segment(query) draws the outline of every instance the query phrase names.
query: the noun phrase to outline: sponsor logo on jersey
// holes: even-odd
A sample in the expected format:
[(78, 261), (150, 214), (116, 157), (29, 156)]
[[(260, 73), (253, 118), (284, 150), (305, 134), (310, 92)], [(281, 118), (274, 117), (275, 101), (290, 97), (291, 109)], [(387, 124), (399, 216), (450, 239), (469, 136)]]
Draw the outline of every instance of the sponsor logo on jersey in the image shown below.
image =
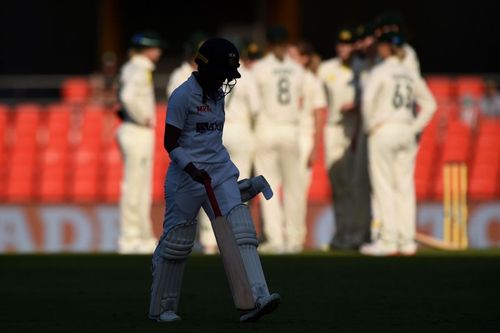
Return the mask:
[(196, 132), (200, 133), (204, 133), (208, 131), (222, 131), (223, 129), (224, 123), (222, 122), (198, 122), (200, 123), (196, 123)]
[(197, 106), (197, 111), (200, 112), (211, 112), (212, 110), (209, 105), (205, 104), (206, 105), (201, 105)]

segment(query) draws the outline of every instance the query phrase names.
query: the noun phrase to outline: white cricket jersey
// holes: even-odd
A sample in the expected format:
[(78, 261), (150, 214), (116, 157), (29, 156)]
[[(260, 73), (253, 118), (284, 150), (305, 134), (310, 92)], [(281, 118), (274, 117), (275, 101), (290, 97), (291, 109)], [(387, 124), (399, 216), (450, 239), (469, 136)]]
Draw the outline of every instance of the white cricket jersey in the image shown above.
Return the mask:
[(327, 103), (325, 92), (322, 81), (313, 73), (310, 71), (306, 71), (305, 78), (305, 84), (304, 101), (303, 112), (301, 113), (300, 122), (301, 126), (300, 127), (308, 131), (315, 131), (315, 110), (326, 107)]
[(181, 135), (178, 141), (180, 147), (193, 159), (192, 162), (205, 163), (222, 163), (229, 160), (229, 155), (222, 143), (222, 135), (224, 123), (224, 98), (217, 101), (207, 98), (206, 103), (203, 103), (203, 90), (192, 73), (188, 80), (175, 89), (170, 98), (168, 104), (166, 123), (174, 126), (182, 130)]
[(354, 74), (351, 68), (345, 66), (339, 58), (335, 58), (323, 62), (319, 68), (318, 74), (320, 78), (326, 85), (329, 96), (329, 112), (327, 120), (327, 123), (331, 125), (338, 123), (342, 120), (341, 107), (347, 103), (353, 103), (355, 100)]
[[(403, 123), (411, 125), (415, 133), (420, 133), (424, 128), (431, 118), (436, 109), (436, 102), (422, 78), (412, 70), (408, 69), (397, 57), (390, 57), (373, 68), (364, 91), (362, 103), (363, 122), (366, 130), (369, 133), (385, 122), (392, 122)], [(416, 118), (413, 113), (415, 102), (421, 108)]]
[(274, 54), (270, 53), (254, 65), (253, 70), (262, 100), (263, 106), (262, 111), (259, 115), (259, 122), (275, 125), (292, 124), (298, 124), (301, 110), (301, 102), (304, 92), (304, 84), (305, 70), (289, 58), (285, 57), (281, 62)]
[(166, 89), (166, 93), (167, 99), (170, 97), (174, 90), (187, 80), (195, 69), (191, 65), (188, 61), (184, 61), (180, 66), (174, 69), (170, 76)]
[(251, 71), (240, 66), (239, 71), (242, 77), (236, 81), (237, 83), (229, 94), (225, 98), (226, 120), (226, 124), (241, 124), (250, 126), (252, 117), (256, 115), (260, 111), (261, 105), (260, 97), (255, 79)]
[(408, 44), (404, 44), (403, 47), (404, 53), (405, 51), (405, 56), (403, 60), (402, 61), (403, 65), (414, 71), (419, 75), (421, 75), (419, 61), (416, 53), (413, 47)]
[(154, 89), (152, 77), (152, 72), (155, 68), (154, 63), (143, 55), (138, 54), (133, 56), (122, 68), (120, 76), (120, 90), (119, 95), (120, 101), (127, 112), (127, 116), (131, 117), (134, 123), (141, 125), (154, 124), (155, 120), (155, 102)]

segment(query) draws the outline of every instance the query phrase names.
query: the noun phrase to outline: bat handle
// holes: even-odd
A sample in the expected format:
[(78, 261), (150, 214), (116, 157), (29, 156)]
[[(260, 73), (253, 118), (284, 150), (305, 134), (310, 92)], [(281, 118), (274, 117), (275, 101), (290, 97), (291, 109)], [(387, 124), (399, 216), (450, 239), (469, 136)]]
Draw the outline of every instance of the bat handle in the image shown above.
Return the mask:
[(213, 210), (216, 218), (217, 217), (222, 216), (222, 214), (218, 203), (215, 194), (211, 185), (211, 181), (210, 179), (206, 179), (204, 183), (204, 184), (207, 194), (209, 200)]

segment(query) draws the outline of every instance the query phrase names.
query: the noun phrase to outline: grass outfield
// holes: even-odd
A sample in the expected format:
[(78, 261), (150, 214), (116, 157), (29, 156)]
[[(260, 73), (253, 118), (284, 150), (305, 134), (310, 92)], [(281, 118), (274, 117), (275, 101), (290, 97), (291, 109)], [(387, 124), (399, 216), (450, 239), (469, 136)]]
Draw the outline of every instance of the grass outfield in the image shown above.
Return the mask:
[(256, 323), (240, 324), (230, 296), (220, 258), (194, 255), (189, 260), (185, 275), (180, 311), (183, 321), (175, 323), (154, 323), (147, 320), (150, 282), (150, 258), (145, 256), (83, 255), (23, 256), (0, 256), (0, 332), (121, 332), (335, 332), (482, 332), (497, 331), (500, 326), (500, 250), (456, 253), (425, 252), (414, 258), (368, 258), (352, 254), (307, 254), (299, 256), (269, 256), (262, 258), (271, 291), (278, 291), (282, 296), (282, 303), (275, 313)]

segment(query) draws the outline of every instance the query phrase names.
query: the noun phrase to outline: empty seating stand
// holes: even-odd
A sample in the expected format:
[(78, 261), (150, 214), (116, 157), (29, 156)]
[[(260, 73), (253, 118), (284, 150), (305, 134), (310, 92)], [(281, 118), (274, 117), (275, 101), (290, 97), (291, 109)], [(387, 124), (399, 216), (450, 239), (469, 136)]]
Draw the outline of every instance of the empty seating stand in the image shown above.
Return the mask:
[(39, 123), (42, 117), (42, 109), (39, 105), (31, 104), (19, 104), (14, 109), (12, 128), (12, 140), (8, 149), (6, 159), (7, 162), (5, 167), (6, 189), (5, 197), (8, 202), (29, 202), (35, 199), (35, 190), (38, 186), (37, 182), (38, 180), (35, 176), (36, 167), (38, 160), (38, 156), (40, 141)]
[(68, 168), (69, 146), (69, 132), (72, 113), (72, 109), (67, 105), (51, 105), (47, 107), (45, 128), (46, 132), (44, 136), (46, 141), (42, 143), (38, 171), (40, 174), (40, 180), (37, 194), (40, 200), (44, 202), (58, 202), (65, 201), (68, 197), (68, 184), (70, 168)]
[(484, 119), (480, 125), (480, 128), (473, 154), (469, 184), (469, 191), (471, 200), (490, 200), (494, 199), (500, 195), (499, 191), (500, 171), (500, 121), (494, 120)]
[(100, 179), (103, 174), (102, 169), (99, 167), (101, 162), (101, 150), (103, 143), (103, 136), (104, 122), (106, 109), (99, 106), (86, 106), (83, 111), (79, 120), (79, 126), (80, 130), (76, 139), (75, 146), (71, 159), (72, 171), (69, 193), (72, 201), (79, 202), (95, 202), (99, 200)]

